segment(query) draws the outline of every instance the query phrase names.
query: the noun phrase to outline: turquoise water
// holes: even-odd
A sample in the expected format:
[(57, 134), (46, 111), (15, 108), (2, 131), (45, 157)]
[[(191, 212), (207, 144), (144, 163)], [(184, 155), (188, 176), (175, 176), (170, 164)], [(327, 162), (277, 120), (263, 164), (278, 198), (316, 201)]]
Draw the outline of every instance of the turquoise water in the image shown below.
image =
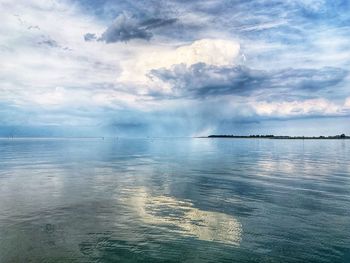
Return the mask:
[(209, 139), (0, 139), (0, 262), (227, 262), (350, 262), (350, 141), (340, 140), (317, 140)]

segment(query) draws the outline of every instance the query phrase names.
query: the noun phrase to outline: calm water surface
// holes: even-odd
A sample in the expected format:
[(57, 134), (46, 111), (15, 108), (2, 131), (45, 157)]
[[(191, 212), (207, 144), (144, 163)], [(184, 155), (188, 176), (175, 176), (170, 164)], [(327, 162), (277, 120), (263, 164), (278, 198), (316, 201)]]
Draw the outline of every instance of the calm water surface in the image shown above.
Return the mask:
[(350, 262), (350, 141), (340, 140), (307, 140), (211, 139), (37, 139), (0, 139), (0, 262), (227, 262)]

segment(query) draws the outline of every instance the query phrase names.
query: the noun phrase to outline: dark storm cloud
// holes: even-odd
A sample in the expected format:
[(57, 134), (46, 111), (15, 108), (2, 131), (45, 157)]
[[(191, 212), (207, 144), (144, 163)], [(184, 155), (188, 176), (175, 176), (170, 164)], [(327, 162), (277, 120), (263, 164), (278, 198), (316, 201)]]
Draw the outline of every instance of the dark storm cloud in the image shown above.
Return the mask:
[(203, 63), (199, 63), (188, 67), (183, 64), (174, 66), (170, 69), (162, 69), (152, 70), (149, 75), (152, 78), (157, 78), (172, 85), (175, 96), (181, 97), (204, 98), (213, 96), (232, 95), (248, 96), (255, 92), (259, 92), (272, 93), (277, 90), (284, 93), (293, 92), (297, 94), (304, 91), (311, 94), (316, 91), (324, 90), (334, 86), (341, 82), (346, 77), (347, 73), (344, 69), (328, 67), (317, 69), (294, 69), (292, 68), (274, 71), (255, 70), (244, 66), (229, 66), (221, 67), (210, 65)]
[[(107, 43), (121, 42), (125, 42), (129, 41), (133, 39), (141, 39), (148, 40), (152, 38), (153, 36), (152, 30), (170, 25), (175, 23), (178, 19), (173, 19), (154, 18), (143, 20), (141, 20), (125, 12), (118, 15), (111, 25), (103, 32), (100, 38), (98, 38), (99, 41), (103, 41)], [(96, 39), (96, 34), (88, 33), (84, 35), (85, 41), (90, 41)]]

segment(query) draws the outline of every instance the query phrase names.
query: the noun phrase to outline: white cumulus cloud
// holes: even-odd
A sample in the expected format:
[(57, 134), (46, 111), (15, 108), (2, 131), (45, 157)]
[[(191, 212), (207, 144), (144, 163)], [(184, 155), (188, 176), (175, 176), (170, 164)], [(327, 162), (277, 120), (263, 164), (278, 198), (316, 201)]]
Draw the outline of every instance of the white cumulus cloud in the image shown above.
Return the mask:
[(341, 115), (343, 110), (342, 106), (323, 98), (319, 98), (317, 99), (309, 99), (301, 101), (297, 100), (293, 101), (269, 102), (264, 101), (251, 103), (252, 108), (255, 110), (258, 115), (265, 116), (277, 116), (281, 117), (300, 116), (313, 114), (314, 115)]
[(173, 65), (180, 64), (184, 64), (188, 66), (201, 62), (209, 65), (220, 66), (230, 65), (234, 64), (235, 60), (238, 56), (240, 51), (240, 45), (237, 41), (220, 39), (201, 39), (187, 45), (182, 45), (175, 48), (172, 47), (156, 46), (149, 47), (145, 49), (133, 58), (122, 63), (123, 71), (119, 79), (122, 82), (127, 82), (131, 81), (143, 83), (149, 81), (147, 75), (150, 70), (162, 68), (169, 68)]

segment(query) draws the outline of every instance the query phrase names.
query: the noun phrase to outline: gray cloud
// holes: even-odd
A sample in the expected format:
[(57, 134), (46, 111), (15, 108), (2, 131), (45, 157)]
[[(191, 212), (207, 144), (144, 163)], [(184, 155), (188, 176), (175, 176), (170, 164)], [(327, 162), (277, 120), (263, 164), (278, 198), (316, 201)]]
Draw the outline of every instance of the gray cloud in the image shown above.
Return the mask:
[[(153, 36), (152, 30), (170, 25), (176, 22), (178, 20), (174, 19), (153, 18), (142, 21), (125, 12), (118, 15), (111, 25), (107, 28), (97, 40), (107, 42), (105, 43), (126, 42), (133, 39), (141, 39), (148, 40), (152, 38)], [(96, 34), (88, 33), (84, 35), (85, 42), (86, 41), (96, 40)]]
[(97, 39), (96, 34), (90, 33), (86, 33), (84, 36), (84, 40), (88, 42), (91, 41), (96, 40)]
[(45, 39), (38, 42), (39, 46), (40, 45), (48, 46), (53, 48), (58, 47), (60, 47), (58, 43), (54, 40), (49, 38), (47, 39)]
[(174, 18), (170, 19), (167, 19), (153, 18), (151, 19), (149, 19), (141, 23), (142, 28), (143, 27), (145, 27), (146, 30), (148, 30), (165, 26), (170, 25), (176, 22), (178, 20)]
[[(288, 96), (295, 95), (300, 96), (304, 93), (312, 97), (312, 92), (324, 90), (334, 86), (341, 82), (346, 77), (347, 72), (340, 68), (326, 67), (319, 69), (296, 69), (290, 68), (272, 71), (256, 70), (243, 66), (230, 66), (220, 67), (199, 63), (188, 67), (182, 64), (173, 66), (171, 69), (160, 69), (152, 70), (149, 75), (152, 78), (157, 78), (172, 85), (175, 96), (180, 97), (203, 98), (214, 96), (231, 95), (249, 96), (253, 93), (263, 92), (273, 96), (275, 90), (281, 96), (287, 94)], [(151, 94), (155, 96), (160, 96), (160, 94)]]
[(61, 46), (57, 41), (53, 39), (49, 36), (42, 35), (41, 34), (40, 39), (37, 43), (37, 45), (45, 47), (54, 48), (63, 49), (61, 50), (70, 51), (72, 50), (69, 47), (65, 46)]

